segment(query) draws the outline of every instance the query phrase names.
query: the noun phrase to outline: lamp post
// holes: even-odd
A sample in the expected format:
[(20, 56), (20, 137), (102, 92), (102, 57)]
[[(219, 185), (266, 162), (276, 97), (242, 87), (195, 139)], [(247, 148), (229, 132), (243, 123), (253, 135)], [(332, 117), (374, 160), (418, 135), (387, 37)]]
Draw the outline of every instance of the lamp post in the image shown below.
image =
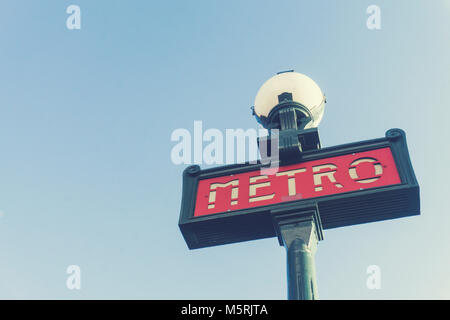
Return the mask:
[(258, 139), (261, 157), (274, 136), (278, 141), (279, 160), (272, 154), (269, 170), (266, 162), (236, 164), (204, 169), (196, 165), (186, 168), (183, 173), (183, 190), (179, 226), (189, 249), (196, 249), (273, 237), (277, 237), (280, 245), (285, 247), (287, 260), (288, 300), (306, 300), (318, 298), (314, 257), (318, 242), (323, 239), (323, 230), (404, 217), (420, 214), (420, 192), (408, 152), (405, 131), (395, 128), (387, 131), (385, 137), (321, 148), (317, 127), (323, 116), (326, 99), (317, 84), (307, 76), (291, 71), (279, 73), (265, 82), (258, 92), (254, 104), (253, 113), (259, 123), (269, 130), (269, 137)]
[[(274, 130), (278, 133), (278, 143), (280, 163), (287, 163), (301, 160), (302, 152), (320, 149), (320, 142), (317, 127), (323, 116), (326, 100), (324, 95), (316, 83), (305, 75), (291, 71), (279, 73), (265, 82), (258, 92), (253, 109), (253, 114), (261, 125), (269, 130), (269, 142)], [(318, 299), (318, 294), (314, 258), (318, 241), (323, 239), (320, 218), (316, 205), (307, 205), (304, 207), (295, 209), (292, 213), (279, 215), (275, 214), (273, 219), (279, 242), (286, 248), (287, 264), (288, 300), (309, 300)]]

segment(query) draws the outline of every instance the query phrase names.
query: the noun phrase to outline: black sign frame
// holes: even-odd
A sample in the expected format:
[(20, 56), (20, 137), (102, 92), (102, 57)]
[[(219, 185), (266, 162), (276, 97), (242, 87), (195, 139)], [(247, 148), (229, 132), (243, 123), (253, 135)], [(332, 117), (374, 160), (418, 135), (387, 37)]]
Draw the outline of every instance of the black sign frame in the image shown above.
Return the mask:
[(189, 249), (195, 249), (277, 236), (273, 221), (274, 216), (279, 216), (284, 213), (288, 214), (309, 206), (318, 208), (321, 222), (323, 229), (328, 229), (346, 226), (393, 219), (420, 214), (420, 195), (419, 186), (410, 160), (405, 133), (402, 129), (389, 129), (384, 138), (375, 139), (340, 145), (302, 153), (301, 162), (316, 160), (388, 147), (390, 148), (401, 180), (400, 184), (386, 186), (287, 202), (270, 205), (196, 217), (194, 215), (197, 188), (199, 179), (205, 179), (263, 169), (265, 167), (260, 163), (252, 164), (248, 163), (224, 166), (202, 170), (196, 165), (187, 167), (183, 173), (183, 185), (181, 209), (179, 221), (179, 226)]

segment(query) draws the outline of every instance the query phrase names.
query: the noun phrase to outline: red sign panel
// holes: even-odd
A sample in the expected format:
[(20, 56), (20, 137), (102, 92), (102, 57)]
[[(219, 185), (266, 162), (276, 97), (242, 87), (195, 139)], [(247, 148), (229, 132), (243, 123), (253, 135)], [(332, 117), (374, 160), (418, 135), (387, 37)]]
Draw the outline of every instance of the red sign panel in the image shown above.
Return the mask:
[(390, 148), (389, 147), (295, 164), (265, 171), (260, 170), (200, 180), (198, 185), (194, 216), (201, 216), (275, 204), (285, 202), (318, 197), (379, 187), (398, 184), (401, 182)]

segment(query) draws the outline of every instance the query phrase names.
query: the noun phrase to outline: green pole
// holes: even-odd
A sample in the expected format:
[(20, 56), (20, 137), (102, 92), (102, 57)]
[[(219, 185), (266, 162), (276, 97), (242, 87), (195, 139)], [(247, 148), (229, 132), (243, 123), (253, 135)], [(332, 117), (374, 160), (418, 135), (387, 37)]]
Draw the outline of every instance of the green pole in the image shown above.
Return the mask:
[(288, 292), (288, 300), (313, 300), (318, 299), (318, 294), (314, 259), (315, 249), (311, 248), (300, 238), (295, 238), (286, 249), (287, 259), (287, 270)]
[(315, 263), (315, 253), (317, 249), (318, 238), (316, 226), (312, 218), (299, 223), (280, 225), (280, 234), (286, 251), (287, 261), (287, 273), (288, 295), (288, 300), (313, 300), (318, 299), (318, 290), (316, 278)]

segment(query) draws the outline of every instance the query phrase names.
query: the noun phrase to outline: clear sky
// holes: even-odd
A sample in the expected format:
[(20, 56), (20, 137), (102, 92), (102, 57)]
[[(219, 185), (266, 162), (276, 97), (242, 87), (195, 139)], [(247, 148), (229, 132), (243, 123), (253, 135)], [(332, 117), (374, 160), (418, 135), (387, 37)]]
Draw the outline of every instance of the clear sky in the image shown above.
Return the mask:
[[(320, 132), (323, 147), (384, 136), (387, 129), (397, 127), (406, 130), (412, 162), (421, 188), (421, 216), (412, 217), (325, 231), (316, 256), (319, 295), (323, 299), (450, 299), (450, 214), (447, 203), (449, 193), (450, 45), (450, 0), (416, 1), (301, 1), (138, 1), (84, 0), (62, 1), (3, 0), (0, 9), (0, 299), (286, 299), (285, 252), (275, 238), (189, 251), (178, 228), (183, 168), (187, 166), (172, 164), (170, 134), (177, 128), (193, 129), (193, 121), (202, 119), (204, 128), (257, 128), (249, 109), (260, 85), (279, 70), (294, 69), (313, 78), (325, 92), (328, 101)], [(66, 8), (73, 3), (81, 7), (81, 30), (68, 30)], [(374, 4), (381, 8), (381, 31), (366, 28), (367, 6)], [(66, 269), (70, 264), (81, 267), (81, 290), (68, 290)], [(381, 270), (381, 290), (371, 290), (366, 287), (368, 265), (378, 265)]]

